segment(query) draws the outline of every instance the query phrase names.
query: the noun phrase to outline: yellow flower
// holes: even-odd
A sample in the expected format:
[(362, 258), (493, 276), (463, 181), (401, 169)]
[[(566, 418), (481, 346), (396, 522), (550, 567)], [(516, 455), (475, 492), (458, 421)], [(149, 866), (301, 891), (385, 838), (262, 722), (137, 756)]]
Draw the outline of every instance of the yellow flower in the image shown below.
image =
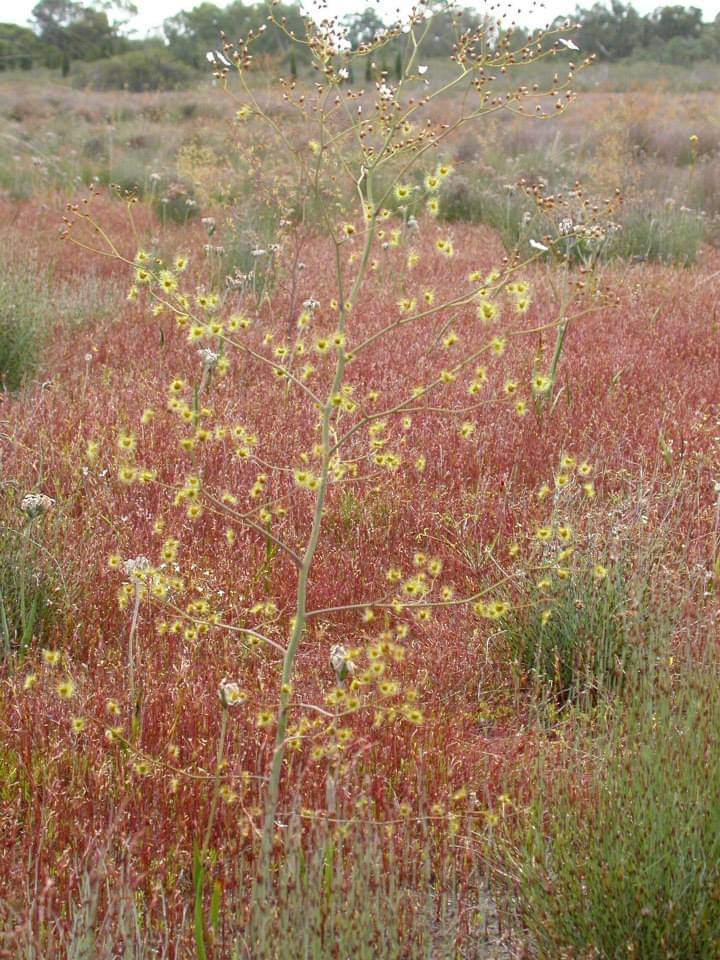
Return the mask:
[(479, 305), (477, 310), (478, 316), (484, 323), (489, 323), (498, 318), (500, 312), (498, 306), (490, 301), (484, 300)]
[(599, 581), (600, 581), (606, 578), (608, 573), (607, 568), (601, 564), (596, 564), (593, 570), (594, 577)]
[(123, 465), (118, 472), (118, 479), (123, 483), (129, 485), (133, 483), (137, 478), (137, 469), (128, 465)]
[(74, 696), (75, 690), (75, 686), (74, 682), (71, 678), (67, 678), (64, 680), (59, 682), (56, 688), (59, 696), (64, 699), (70, 699)]
[(131, 452), (135, 451), (137, 443), (133, 434), (121, 433), (118, 438), (117, 443), (119, 449), (125, 452)]

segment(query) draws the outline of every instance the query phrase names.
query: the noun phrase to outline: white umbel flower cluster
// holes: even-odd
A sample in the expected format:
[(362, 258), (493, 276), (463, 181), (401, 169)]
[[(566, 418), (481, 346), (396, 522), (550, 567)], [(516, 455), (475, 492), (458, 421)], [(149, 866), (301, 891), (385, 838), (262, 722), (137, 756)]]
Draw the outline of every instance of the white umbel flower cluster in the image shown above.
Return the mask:
[(46, 513), (56, 504), (54, 499), (44, 494), (26, 494), (23, 498), (20, 504), (20, 509), (27, 515), (29, 519), (33, 519)]

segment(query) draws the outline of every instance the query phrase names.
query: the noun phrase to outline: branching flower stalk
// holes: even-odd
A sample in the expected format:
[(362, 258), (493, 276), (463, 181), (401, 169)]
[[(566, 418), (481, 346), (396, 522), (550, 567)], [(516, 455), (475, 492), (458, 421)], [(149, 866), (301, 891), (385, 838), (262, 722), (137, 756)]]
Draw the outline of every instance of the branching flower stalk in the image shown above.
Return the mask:
[[(282, 81), (284, 101), (301, 119), (300, 143), (293, 140), (292, 125), (267, 113), (246, 80), (254, 35), (211, 54), (216, 76), (238, 104), (237, 122), (260, 120), (283, 153), (282, 175), (294, 170), (295, 220), (286, 217), (286, 235), (319, 233), (334, 261), (333, 332), (316, 339), (315, 348), (325, 364), (321, 377), (310, 364), (299, 370), (305, 328), (314, 323), (317, 301), (306, 300), (293, 343), (277, 345), (271, 328), (261, 343), (245, 334), (254, 322), (243, 314), (227, 315), (242, 296), (259, 319), (261, 308), (273, 307), (271, 286), (264, 284), (261, 304), (232, 282), (222, 295), (182, 284), (186, 264), (172, 268), (142, 249), (134, 257), (121, 252), (90, 212), (89, 202), (70, 205), (65, 235), (80, 246), (129, 265), (135, 275), (129, 298), (146, 301), (154, 315), (170, 315), (198, 351), (202, 370), (187, 403), (188, 386), (181, 377), (172, 383), (170, 406), (194, 432), (181, 441), (194, 467), (172, 502), (194, 520), (205, 510), (255, 535), (266, 550), (254, 582), (271, 594), (270, 570), (277, 557), (292, 565), (297, 580), (287, 641), (269, 614), (254, 625), (235, 625), (226, 617), (179, 603), (183, 582), (158, 565), (128, 570), (135, 590), (128, 649), (128, 666), (132, 699), (141, 594), (195, 628), (226, 629), (248, 644), (264, 644), (281, 662), (274, 716), (275, 727), (264, 801), (259, 881), (267, 892), (271, 888), (273, 856), (288, 749), (304, 737), (301, 725), (293, 726), (294, 712), (313, 711), (334, 735), (344, 710), (337, 696), (330, 711), (295, 696), (298, 655), (310, 627), (335, 614), (376, 607), (388, 613), (425, 613), (467, 605), (479, 616), (499, 621), (508, 613), (513, 572), (489, 585), (475, 583), (461, 595), (440, 586), (441, 560), (414, 576), (392, 575), (397, 587), (361, 602), (309, 607), (312, 577), (334, 484), (361, 484), (386, 471), (393, 473), (402, 461), (378, 438), (389, 422), (422, 411), (445, 411), (450, 416), (487, 407), (488, 402), (443, 408), (434, 398), (483, 358), (500, 358), (513, 340), (556, 330), (555, 359), (536, 391), (554, 387), (568, 323), (594, 308), (579, 283), (563, 296), (558, 317), (537, 325), (522, 322), (531, 300), (521, 274), (554, 245), (551, 237), (540, 238), (530, 256), (511, 255), (500, 268), (470, 274), (468, 290), (444, 298), (401, 296), (398, 317), (389, 316), (373, 331), (355, 324), (377, 252), (396, 247), (411, 250), (417, 223), (433, 224), (440, 210), (440, 189), (452, 172), (452, 165), (432, 156), (464, 125), (505, 109), (524, 114), (526, 99), (537, 101), (533, 115), (543, 120), (562, 112), (573, 99), (570, 86), (576, 67), (545, 89), (522, 87), (492, 94), (494, 75), (553, 56), (561, 50), (553, 30), (514, 51), (507, 35), (496, 36), (488, 25), (457, 34), (454, 78), (433, 89), (426, 86), (421, 50), (431, 31), (432, 17), (413, 13), (408, 26), (405, 68), (395, 87), (379, 72), (371, 95), (345, 86), (353, 56), (369, 56), (389, 41), (383, 36), (353, 52), (346, 48), (337, 25), (309, 26), (306, 39), (288, 38), (306, 50), (320, 82), (301, 90), (295, 81)], [(202, 446), (228, 436), (229, 428), (207, 429), (204, 399), (229, 367), (228, 352), (236, 351), (282, 384), (286, 407), (303, 411), (318, 440), (299, 465), (280, 450), (259, 454), (251, 432), (237, 426), (238, 457), (261, 471), (251, 490), (260, 507), (242, 511), (234, 494), (214, 489), (202, 474)], [(493, 336), (480, 336), (463, 354), (404, 395), (374, 409), (352, 398), (351, 364), (369, 349), (402, 350), (400, 337), (427, 332), (427, 325), (439, 321), (438, 342), (451, 335), (457, 310), (477, 309), (478, 331), (500, 317), (499, 298), (506, 298), (515, 319)], [(274, 511), (285, 511), (301, 497), (310, 510), (306, 525), (295, 538), (274, 526)], [(152, 472), (134, 464), (134, 438), (127, 439), (120, 481), (163, 484)], [(295, 254), (289, 279), (291, 308), (301, 298)], [(420, 712), (410, 700), (394, 713), (413, 723), (423, 722)], [(454, 256), (452, 238), (439, 236), (434, 246), (437, 258)], [(217, 784), (202, 848), (207, 852), (217, 813)], [(467, 391), (474, 397), (485, 385), (486, 370), (478, 367)], [(229, 704), (224, 701), (217, 769), (225, 748)], [(381, 672), (352, 679), (352, 690), (364, 690)], [(93, 242), (76, 236), (75, 224), (86, 223), (94, 234)], [(279, 310), (281, 331), (289, 337), (287, 306)], [(433, 120), (426, 111), (441, 100), (442, 121)], [(369, 448), (358, 450), (362, 430), (369, 432)], [(475, 426), (465, 422), (458, 433), (467, 440)], [(398, 685), (389, 682), (382, 695), (393, 696)], [(231, 75), (238, 77), (240, 95), (231, 90)], [(280, 489), (264, 492), (269, 475)], [(316, 139), (307, 141), (308, 125), (316, 127)], [(511, 395), (518, 386), (509, 380), (504, 393)], [(519, 416), (526, 413), (524, 400), (515, 407)], [(389, 34), (395, 41), (403, 35), (399, 27)], [(455, 116), (448, 116), (451, 93)]]

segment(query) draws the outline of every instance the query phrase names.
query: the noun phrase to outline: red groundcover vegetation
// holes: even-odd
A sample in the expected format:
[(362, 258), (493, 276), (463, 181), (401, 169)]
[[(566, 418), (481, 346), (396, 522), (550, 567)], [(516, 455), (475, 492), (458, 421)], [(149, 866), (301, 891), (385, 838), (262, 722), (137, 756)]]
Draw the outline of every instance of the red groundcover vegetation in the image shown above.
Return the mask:
[[(109, 878), (143, 891), (145, 909), (175, 929), (186, 911), (194, 845), (200, 844), (208, 821), (221, 712), (216, 691), (223, 677), (238, 681), (247, 700), (230, 715), (220, 804), (212, 829), (218, 882), (225, 893), (238, 882), (237, 862), (253, 856), (274, 734), (266, 714), (277, 698), (277, 652), (248, 642), (225, 625), (253, 626), (258, 604), (280, 640), (294, 612), (295, 574), (292, 564), (251, 528), (239, 526), (229, 535), (227, 518), (208, 508), (193, 519), (174, 494), (191, 473), (239, 498), (238, 510), (250, 510), (258, 481), (267, 503), (282, 502), (271, 529), (294, 544), (309, 520), (306, 496), (291, 483), (263, 489), (263, 462), (293, 465), (316, 442), (313, 419), (283, 380), (269, 378), (251, 356), (238, 355), (202, 398), (209, 437), (191, 451), (183, 450), (184, 423), (168, 405), (173, 387), (188, 402), (199, 371), (198, 350), (168, 312), (152, 317), (142, 299), (127, 300), (130, 270), (59, 238), (62, 210), (34, 201), (0, 208), (3, 248), (16, 266), (26, 257), (50, 280), (48, 296), (92, 283), (115, 292), (111, 308), (79, 325), (66, 317), (51, 332), (38, 376), (19, 393), (2, 398), (2, 473), (7, 492), (3, 524), (21, 528), (20, 498), (34, 491), (55, 498), (54, 508), (33, 524), (33, 550), (55, 590), (42, 650), (31, 644), (20, 667), (0, 682), (0, 884), (17, 915), (6, 916), (7, 929), (21, 922), (28, 903), (64, 923), (83, 876), (102, 853)], [(556, 477), (562, 457), (591, 466), (592, 496), (585, 495), (578, 475), (569, 518), (590, 565), (611, 565), (615, 552), (663, 538), (665, 550), (655, 572), (679, 636), (697, 646), (715, 638), (716, 614), (705, 594), (716, 529), (720, 432), (720, 325), (717, 257), (708, 254), (693, 271), (648, 264), (615, 264), (601, 269), (602, 302), (568, 327), (552, 410), (538, 410), (527, 387), (540, 358), (552, 357), (558, 306), (552, 267), (535, 263), (523, 273), (533, 301), (521, 321), (531, 333), (486, 362), (487, 388), (476, 400), (467, 396), (467, 378), (449, 386), (438, 403), (418, 404), (383, 433), (401, 463), (384, 477), (336, 484), (331, 492), (307, 601), (310, 611), (356, 603), (311, 625), (300, 653), (293, 697), (319, 705), (336, 683), (327, 658), (334, 643), (376, 654), (419, 712), (412, 718), (363, 712), (351, 716), (332, 803), (339, 816), (358, 810), (379, 821), (425, 810), (440, 818), (471, 808), (485, 826), (532, 795), (532, 763), (543, 733), (528, 712), (521, 674), (496, 623), (461, 605), (410, 613), (383, 609), (364, 619), (366, 600), (387, 595), (389, 570), (409, 572), (440, 562), (443, 584), (461, 596), (489, 587), (526, 558), (550, 508), (539, 492)], [(457, 344), (444, 345), (441, 320), (419, 324), (391, 350), (382, 339), (361, 354), (350, 370), (355, 399), (392, 406), (436, 370), (476, 349), (488, 334), (471, 303), (452, 315)], [(429, 219), (419, 224), (411, 289), (450, 298), (473, 270), (487, 273), (503, 262), (498, 238), (482, 226), (437, 224)], [(304, 267), (296, 290), (280, 276), (271, 304), (249, 311), (248, 341), (257, 351), (294, 341), (297, 304), (316, 299), (318, 332), (333, 333), (334, 269), (323, 241), (309, 237), (300, 254)], [(142, 729), (132, 747), (126, 657), (134, 603), (123, 590), (123, 561), (143, 555), (160, 564), (164, 550), (186, 585), (180, 606), (218, 613), (218, 625), (200, 628), (159, 604), (140, 607), (135, 668), (142, 697)], [(182, 250), (201, 284), (207, 234), (201, 223), (160, 229), (147, 208), (135, 205), (133, 228), (122, 203), (96, 200), (94, 214), (128, 259), (153, 235), (168, 258)], [(289, 750), (281, 814), (326, 812), (328, 773), (337, 762), (310, 733), (299, 750)], [(384, 249), (354, 316), (354, 335), (363, 339), (386, 324), (407, 292), (406, 250)], [(122, 436), (132, 437), (134, 465), (152, 475), (148, 482), (122, 482)], [(251, 460), (236, 456), (235, 425), (258, 437)], [(514, 582), (496, 595), (522, 606), (522, 590)], [(443, 258), (434, 246), (439, 236), (451, 236), (455, 256)], [(366, 431), (357, 440), (357, 457), (368, 446)], [(312, 355), (322, 379), (322, 356)]]

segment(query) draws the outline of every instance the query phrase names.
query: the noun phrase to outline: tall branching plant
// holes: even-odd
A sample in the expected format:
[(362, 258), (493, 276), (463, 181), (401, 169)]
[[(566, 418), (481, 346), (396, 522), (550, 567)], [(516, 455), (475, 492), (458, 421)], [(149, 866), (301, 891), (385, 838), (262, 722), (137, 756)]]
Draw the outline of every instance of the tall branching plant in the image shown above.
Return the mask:
[[(270, 11), (266, 29), (277, 29), (310, 60), (314, 81), (279, 80), (284, 109), (271, 109), (252, 83), (253, 47), (262, 30), (236, 43), (224, 39), (208, 56), (220, 85), (234, 102), (236, 124), (251, 131), (280, 182), (277, 248), (255, 251), (258, 259), (272, 256), (277, 275), (259, 300), (251, 286), (232, 278), (208, 285), (208, 277), (182, 252), (168, 262), (153, 247), (122, 250), (93, 212), (92, 197), (69, 206), (65, 236), (79, 247), (124, 263), (134, 276), (128, 296), (155, 318), (175, 318), (169, 336), (186, 341), (199, 356), (193, 377), (178, 376), (169, 385), (167, 407), (180, 418), (180, 464), (162, 470), (139, 463), (142, 446), (130, 430), (119, 438), (118, 480), (128, 485), (155, 484), (168, 499), (167, 513), (191, 520), (222, 518), (230, 548), (242, 531), (247, 557), (262, 557), (250, 583), (262, 596), (237, 623), (210, 594), (188, 601), (189, 583), (174, 569), (181, 537), (167, 537), (158, 562), (132, 566), (132, 579), (121, 588), (120, 601), (132, 616), (132, 677), (137, 669), (138, 613), (146, 603), (160, 606), (191, 634), (230, 631), (252, 648), (264, 646), (279, 662), (275, 706), (259, 714), (258, 725), (276, 730), (265, 773), (262, 878), (269, 881), (288, 752), (308, 741), (315, 754), (333, 758), (348, 753), (354, 734), (347, 720), (360, 712), (417, 725), (424, 719), (415, 694), (388, 675), (405, 651), (383, 629), (392, 616), (431, 614), (435, 609), (467, 607), (477, 615), (501, 622), (512, 605), (512, 576), (477, 583), (461, 595), (443, 579), (441, 559), (420, 557), (409, 571), (389, 557), (385, 590), (367, 588), (358, 600), (311, 603), (313, 578), (336, 492), (361, 500), (372, 485), (426, 465), (421, 451), (413, 463), (394, 429), (412, 416), (443, 413), (457, 423), (457, 443), (469, 442), (493, 407), (485, 362), (501, 365), (517, 340), (559, 330), (594, 305), (592, 286), (584, 276), (563, 299), (560, 314), (538, 325), (528, 321), (532, 290), (523, 272), (553, 246), (540, 237), (528, 257), (508, 256), (492, 270), (476, 269), (450, 297), (437, 297), (432, 289), (414, 289), (412, 271), (423, 255), (434, 258), (435, 272), (456, 254), (452, 237), (434, 223), (440, 186), (454, 173), (447, 156), (451, 136), (503, 109), (528, 115), (528, 122), (548, 122), (571, 102), (575, 63), (546, 89), (507, 82), (514, 72), (576, 47), (553, 30), (519, 46), (492, 21), (465, 31), (460, 14), (450, 76), (436, 84), (422, 54), (440, 5), (412, 13), (407, 23), (384, 31), (354, 51), (337, 23), (307, 20), (305, 37), (291, 35)], [(208, 404), (221, 379), (229, 376), (235, 359), (246, 391), (280, 389), (288, 409), (302, 421), (302, 429), (260, 438), (251, 427), (216, 416)], [(369, 632), (376, 617), (381, 626), (369, 650), (370, 666), (360, 668), (364, 650), (336, 642), (329, 653), (337, 684), (322, 704), (304, 702), (297, 692), (298, 656), (311, 637), (323, 637), (342, 616), (359, 616)], [(398, 355), (429, 329), (438, 334), (442, 361), (421, 371), (417, 384), (404, 395), (367, 388), (357, 371), (368, 357)], [(363, 314), (381, 260), (403, 255), (402, 295), (374, 322)], [(332, 287), (307, 273), (299, 256), (282, 256), (311, 233), (333, 267)], [(504, 384), (516, 415), (526, 415), (532, 398), (553, 386), (554, 372), (537, 371), (532, 382)], [(282, 621), (269, 572), (281, 562), (294, 573), (295, 595), (293, 614)], [(399, 78), (376, 66), (389, 49), (401, 49)], [(229, 710), (244, 700), (239, 689), (231, 704), (223, 694), (223, 737)], [(371, 81), (364, 87), (348, 82), (368, 65)], [(435, 236), (431, 252), (420, 253), (421, 232)], [(462, 319), (468, 332), (461, 349), (455, 351)], [(152, 431), (153, 411), (142, 415), (146, 435)], [(315, 438), (298, 451), (298, 436)], [(218, 462), (227, 486), (216, 480)], [(288, 331), (288, 290), (293, 314)], [(242, 409), (243, 392), (232, 401)]]

